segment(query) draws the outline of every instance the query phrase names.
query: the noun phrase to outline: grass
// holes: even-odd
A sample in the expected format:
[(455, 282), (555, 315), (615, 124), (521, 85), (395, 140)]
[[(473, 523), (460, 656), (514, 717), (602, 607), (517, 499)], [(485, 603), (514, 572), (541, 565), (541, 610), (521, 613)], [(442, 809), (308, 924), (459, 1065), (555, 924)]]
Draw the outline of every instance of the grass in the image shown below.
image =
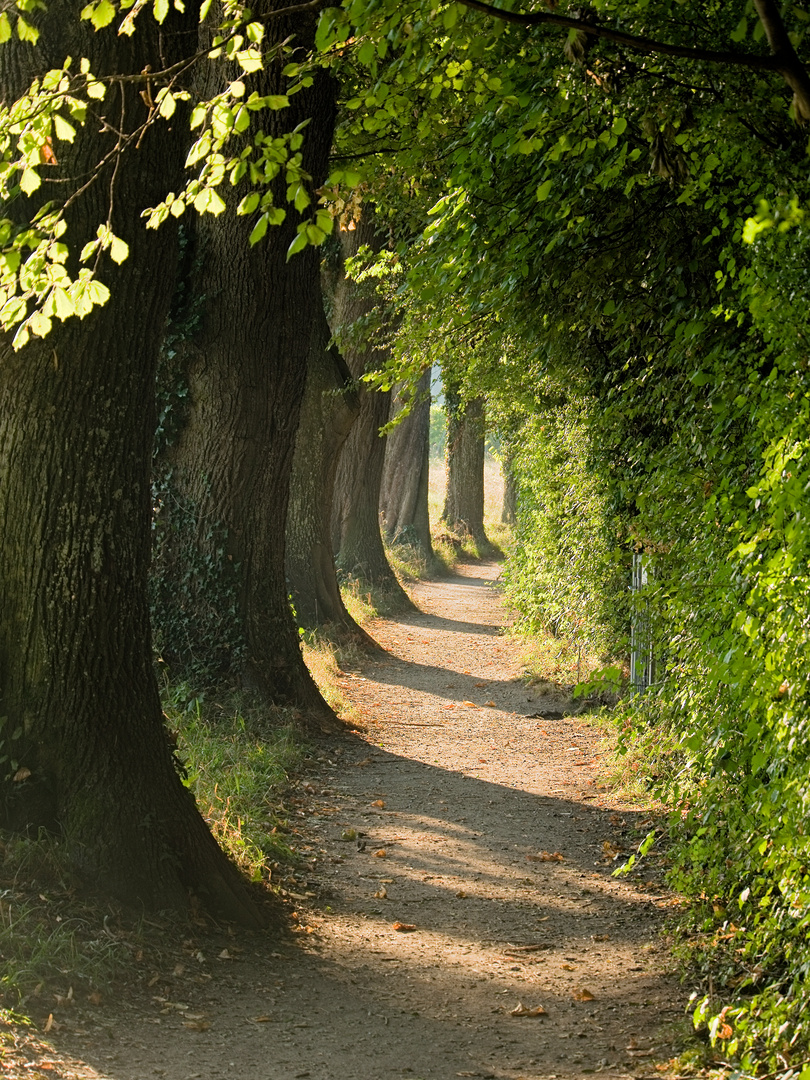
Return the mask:
[[(43, 833), (37, 838), (0, 835), (0, 1002), (5, 1008), (36, 1009), (38, 1000), (47, 1008), (62, 1000), (93, 1001), (105, 993), (112, 982), (143, 968), (144, 958), (172, 951), (178, 939), (178, 918), (169, 916), (147, 921), (116, 904), (90, 897), (72, 874), (60, 838)], [(248, 877), (274, 884), (296, 858), (287, 838), (285, 801), (291, 778), (310, 751), (287, 715), (280, 711), (259, 710), (245, 695), (198, 696), (186, 685), (164, 685), (163, 706), (182, 763), (200, 809), (217, 840)]]
[(258, 709), (248, 698), (234, 694), (211, 700), (195, 695), (186, 684), (167, 687), (164, 693), (164, 715), (177, 743), (177, 754), (187, 770), (186, 782), (218, 843), (252, 881), (270, 880), (273, 864), (290, 855), (279, 829), (282, 822), (279, 807), (280, 796), (287, 784), (290, 773), (299, 768), (306, 750), (291, 715), (279, 710)]

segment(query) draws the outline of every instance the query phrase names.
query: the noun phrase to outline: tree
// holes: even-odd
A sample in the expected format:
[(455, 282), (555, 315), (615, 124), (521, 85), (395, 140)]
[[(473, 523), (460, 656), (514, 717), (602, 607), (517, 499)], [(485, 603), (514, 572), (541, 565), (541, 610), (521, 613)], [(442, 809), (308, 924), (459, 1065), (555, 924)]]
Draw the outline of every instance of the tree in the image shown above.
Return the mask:
[(339, 452), (359, 414), (359, 397), (357, 387), (337, 347), (331, 344), (331, 334), (325, 315), (321, 310), (321, 320), (314, 328), (307, 370), (307, 385), (296, 440), (287, 535), (287, 575), (299, 625), (309, 628), (325, 627), (331, 635), (351, 637), (368, 645), (372, 641), (348, 613), (343, 602), (336, 576), (331, 534), (332, 504)]
[(380, 497), (380, 508), (385, 536), (389, 543), (402, 543), (417, 548), (428, 561), (433, 557), (428, 507), (430, 448), (430, 369), (427, 368), (411, 393), (406, 385), (395, 389), (393, 400), (393, 419), (407, 406), (409, 412), (388, 432)]
[(479, 397), (463, 403), (458, 394), (446, 388), (447, 419), (446, 469), (447, 475), (447, 489), (442, 519), (453, 532), (471, 537), (482, 551), (490, 547), (484, 531), (484, 468), (485, 450), (484, 403)]
[[(54, 322), (46, 340), (36, 337), (17, 352), (7, 331), (0, 344), (0, 495), (4, 524), (0, 540), (0, 658), (4, 751), (16, 770), (4, 787), (19, 823), (59, 825), (74, 867), (86, 878), (124, 900), (153, 908), (186, 908), (189, 888), (199, 892), (214, 910), (253, 926), (263, 922), (238, 873), (218, 848), (183, 782), (164, 729), (152, 661), (146, 596), (155, 367), (176, 259), (174, 236), (146, 232), (138, 221), (141, 211), (179, 177), (177, 133), (164, 124), (144, 126), (150, 108), (140, 97), (139, 75), (183, 51), (194, 24), (173, 13), (162, 26), (145, 19), (134, 36), (95, 35), (90, 25), (58, 9), (33, 14), (39, 44), (7, 43), (0, 51), (5, 93), (19, 102), (34, 79), (42, 77), (42, 57), (86, 57), (96, 81), (110, 88), (104, 99), (91, 94), (92, 110), (74, 106), (72, 132), (49, 118), (39, 133), (50, 157), (40, 187), (12, 207), (23, 230), (31, 212), (54, 194), (65, 205), (64, 218), (73, 248), (96, 240), (98, 221), (107, 218), (107, 247), (114, 259), (129, 245), (129, 258), (108, 276), (114, 289), (105, 306), (81, 323), (75, 318)], [(68, 312), (51, 299), (57, 319)], [(33, 333), (47, 329), (34, 320)]]
[[(310, 245), (290, 258), (305, 211), (326, 179), (334, 122), (334, 82), (322, 68), (301, 85), (298, 75), (285, 74), (288, 59), (280, 46), (292, 36), (298, 49), (306, 49), (314, 34), (314, 17), (308, 10), (286, 16), (280, 3), (257, 9), (259, 15), (279, 9), (263, 37), (266, 61), (251, 83), (263, 99), (285, 100), (285, 108), (256, 114), (234, 141), (249, 150), (257, 135), (280, 142), (291, 137), (300, 154), (298, 212), (292, 208), (259, 243), (249, 244), (256, 226), (252, 216), (229, 213), (199, 219), (194, 232), (198, 264), (191, 291), (206, 300), (199, 326), (183, 347), (183, 376), (189, 388), (185, 424), (170, 457), (178, 504), (188, 508), (197, 523), (189, 548), (171, 563), (178, 592), (188, 576), (187, 567), (213, 561), (215, 575), (236, 575), (236, 619), (240, 640), (236, 649), (218, 649), (234, 676), (266, 700), (299, 708), (305, 720), (325, 729), (337, 726), (336, 718), (320, 694), (303, 661), (289, 603), (285, 567), (285, 532), (293, 456), (309, 356), (313, 348), (323, 347), (322, 335), (313, 343), (323, 321), (318, 250)], [(250, 196), (248, 176), (226, 196), (232, 212)], [(276, 204), (282, 204), (290, 181), (280, 173), (270, 184)], [(230, 85), (230, 73), (224, 72), (220, 91)], [(198, 650), (211, 652), (211, 642), (198, 642)]]
[[(380, 432), (388, 422), (390, 411), (390, 390), (362, 388), (360, 400), (360, 411), (340, 454), (336, 479), (333, 513), (333, 539), (337, 552), (337, 565), (342, 572), (382, 588), (397, 606), (412, 606), (390, 567), (382, 542), (379, 514), (380, 493), (385, 453), (385, 439)], [(358, 287), (345, 273), (337, 285), (333, 302), (333, 328), (343, 345), (343, 352), (355, 381), (382, 364), (385, 352), (368, 334), (364, 323), (378, 308), (379, 301), (374, 289)], [(371, 212), (367, 209), (355, 228), (340, 233), (344, 260), (357, 256), (361, 249), (382, 250), (382, 240)]]

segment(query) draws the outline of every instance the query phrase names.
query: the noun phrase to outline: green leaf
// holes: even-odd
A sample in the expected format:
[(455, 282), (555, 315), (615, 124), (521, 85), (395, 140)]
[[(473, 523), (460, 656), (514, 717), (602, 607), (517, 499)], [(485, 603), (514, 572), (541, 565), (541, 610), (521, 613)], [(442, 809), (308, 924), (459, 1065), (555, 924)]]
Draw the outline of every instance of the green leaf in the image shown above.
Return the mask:
[(287, 262), (294, 255), (307, 247), (307, 238), (305, 232), (298, 232), (298, 234), (289, 246), (286, 257)]
[(71, 124), (59, 114), (54, 114), (54, 126), (56, 137), (61, 140), (71, 143), (74, 141), (76, 131), (72, 124)]
[(239, 204), (236, 211), (238, 215), (247, 215), (253, 213), (257, 208), (260, 201), (260, 197), (258, 192), (251, 192), (242, 199)]
[(730, 38), (733, 42), (738, 43), (744, 40), (747, 35), (748, 29), (748, 20), (744, 15), (740, 20), (735, 30), (730, 33)]
[(302, 185), (298, 185), (294, 199), (294, 204), (296, 211), (303, 212), (311, 203), (310, 197), (306, 190)]
[(112, 236), (110, 246), (110, 256), (115, 263), (120, 264), (124, 262), (128, 256), (129, 252), (129, 248), (126, 242), (117, 237)]
[(41, 179), (36, 171), (30, 168), (25, 168), (19, 183), (20, 187), (25, 194), (30, 195), (40, 187), (41, 183)]
[(108, 25), (112, 22), (116, 14), (115, 6), (108, 0), (99, 0), (99, 2), (94, 4), (88, 4), (81, 12), (80, 18), (84, 20), (89, 20), (97, 31)]
[(176, 100), (173, 94), (166, 92), (160, 97), (159, 108), (159, 114), (165, 119), (169, 119), (174, 113), (176, 109)]
[(12, 33), (11, 28), (10, 21), (6, 12), (2, 12), (0, 15), (0, 44), (4, 43), (10, 39)]
[(615, 117), (612, 127), (612, 132), (617, 135), (623, 134), (627, 127), (627, 120), (623, 117)]
[(154, 0), (153, 9), (154, 18), (159, 24), (163, 23), (167, 16), (169, 11), (169, 0)]
[(27, 42), (33, 45), (37, 44), (39, 36), (39, 31), (25, 21), (22, 17), (18, 15), (16, 27), (18, 40)]
[(543, 201), (547, 199), (551, 191), (553, 184), (553, 180), (549, 178), (538, 185), (536, 196), (538, 201)]
[(54, 314), (61, 322), (75, 314), (75, 308), (73, 303), (67, 292), (62, 288), (55, 288), (52, 293)]
[(260, 241), (266, 234), (269, 222), (269, 216), (267, 212), (260, 216), (249, 237), (249, 243), (251, 247)]

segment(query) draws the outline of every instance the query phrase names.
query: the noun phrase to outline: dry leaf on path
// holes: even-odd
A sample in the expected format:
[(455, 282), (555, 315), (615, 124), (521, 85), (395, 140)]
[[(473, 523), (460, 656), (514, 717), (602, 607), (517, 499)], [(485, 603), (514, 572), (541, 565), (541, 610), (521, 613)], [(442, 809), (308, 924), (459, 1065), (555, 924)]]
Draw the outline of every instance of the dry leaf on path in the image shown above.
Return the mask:
[(372, 802), (370, 806), (381, 808), (385, 808), (386, 804), (384, 800), (379, 799)]
[(549, 862), (564, 862), (564, 856), (559, 852), (553, 852), (543, 851), (536, 855), (527, 855), (526, 858), (528, 861)]
[(604, 934), (599, 934), (591, 935), (592, 941), (597, 942), (605, 942), (610, 940), (610, 935), (606, 933)]
[(542, 1005), (531, 1008), (525, 1006), (519, 1001), (517, 1007), (509, 1012), (511, 1016), (532, 1017), (548, 1015)]
[(373, 894), (374, 898), (381, 899), (387, 899), (387, 891), (383, 886)]
[(568, 963), (564, 963), (560, 965), (562, 969), (572, 971), (577, 970), (574, 964)]
[(573, 991), (572, 995), (575, 1000), (580, 1001), (591, 1001), (595, 1000), (595, 996), (587, 988), (580, 988)]
[(476, 703), (466, 700), (463, 703), (464, 706), (471, 708), (476, 708), (478, 707)]
[(456, 704), (452, 703), (440, 707), (445, 710), (450, 710), (455, 709), (455, 705)]
[(486, 707), (497, 708), (496, 702), (492, 701), (488, 701), (484, 703)]
[(398, 932), (411, 932), (417, 930), (417, 926), (414, 924), (408, 924), (400, 922), (396, 922), (392, 925), (392, 929)]
[(202, 1032), (209, 1030), (211, 1025), (209, 1021), (198, 1019), (200, 1020), (184, 1021), (182, 1026), (190, 1030)]
[(489, 683), (487, 682), (478, 682), (474, 684), (475, 688), (484, 688), (488, 687)]
[(636, 1049), (631, 1047), (627, 1047), (626, 1052), (630, 1057), (635, 1058), (652, 1056), (655, 1052), (655, 1048), (643, 1049)]
[(387, 858), (387, 850), (383, 848), (374, 852), (374, 857), (381, 858)]

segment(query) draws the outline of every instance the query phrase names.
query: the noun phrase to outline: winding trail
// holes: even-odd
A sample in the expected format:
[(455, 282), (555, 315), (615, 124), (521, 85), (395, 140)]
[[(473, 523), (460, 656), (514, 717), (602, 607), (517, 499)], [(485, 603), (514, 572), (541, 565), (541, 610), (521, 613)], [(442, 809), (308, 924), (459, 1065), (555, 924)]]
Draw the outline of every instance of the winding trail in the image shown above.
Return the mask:
[[(193, 939), (184, 945), (187, 961), (155, 977), (141, 1000), (86, 1020), (81, 1036), (66, 1026), (59, 1041), (88, 1065), (78, 1075), (130, 1080), (162, 1075), (173, 1080), (293, 1080), (369, 1080), (486, 1077), (508, 1080), (579, 1077), (595, 1072), (612, 1077), (656, 1076), (654, 1064), (671, 1056), (674, 1029), (683, 1012), (683, 992), (666, 970), (666, 953), (657, 935), (666, 909), (675, 900), (659, 885), (611, 878), (618, 852), (631, 850), (646, 814), (611, 802), (594, 784), (600, 734), (584, 718), (564, 718), (561, 701), (542, 695), (520, 681), (518, 647), (499, 632), (505, 617), (493, 563), (462, 567), (460, 576), (417, 586), (413, 596), (421, 611), (398, 621), (379, 620), (370, 631), (390, 652), (345, 677), (343, 690), (356, 708), (358, 730), (323, 745), (310, 773), (293, 792), (298, 849), (307, 861), (307, 871), (286, 882), (289, 902), (296, 907), (297, 932), (280, 941), (242, 933), (201, 949)], [(520, 1002), (529, 1013), (542, 1005), (543, 1015), (510, 1015)]]

